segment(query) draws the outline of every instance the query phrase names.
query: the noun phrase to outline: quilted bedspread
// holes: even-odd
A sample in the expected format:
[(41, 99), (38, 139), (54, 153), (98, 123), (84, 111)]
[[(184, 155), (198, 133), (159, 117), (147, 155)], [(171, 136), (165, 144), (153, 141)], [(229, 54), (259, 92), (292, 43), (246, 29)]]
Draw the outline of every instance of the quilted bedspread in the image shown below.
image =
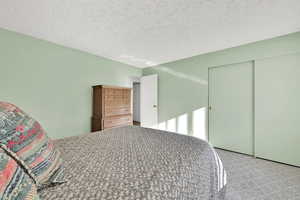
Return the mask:
[(215, 151), (207, 142), (191, 137), (163, 131), (143, 128), (132, 126), (118, 128), (57, 140), (55, 144), (61, 151), (64, 163), (67, 182), (62, 184), (47, 188), (39, 191), (40, 196), (42, 200), (85, 200), (89, 199), (126, 200), (215, 200), (223, 200), (225, 195), (226, 183), (226, 175), (221, 162)]

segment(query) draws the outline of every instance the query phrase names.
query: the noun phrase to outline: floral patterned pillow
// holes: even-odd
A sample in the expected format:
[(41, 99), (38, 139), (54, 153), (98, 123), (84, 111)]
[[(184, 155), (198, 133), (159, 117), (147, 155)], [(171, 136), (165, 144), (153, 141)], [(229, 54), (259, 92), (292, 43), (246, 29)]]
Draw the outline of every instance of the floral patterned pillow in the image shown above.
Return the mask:
[(34, 182), (34, 181), (13, 158), (8, 155), (4, 150), (0, 148), (0, 199), (5, 200), (39, 200), (39, 197), (37, 193), (37, 188)]
[(62, 160), (60, 157), (60, 152), (56, 149), (54, 147), (52, 140), (48, 137), (46, 133), (38, 122), (29, 116), (16, 106), (5, 102), (0, 102), (0, 144), (5, 145), (7, 149), (14, 153), (14, 157), (20, 161), (36, 181), (39, 189), (40, 189), (50, 184), (65, 182), (63, 180), (63, 173)]

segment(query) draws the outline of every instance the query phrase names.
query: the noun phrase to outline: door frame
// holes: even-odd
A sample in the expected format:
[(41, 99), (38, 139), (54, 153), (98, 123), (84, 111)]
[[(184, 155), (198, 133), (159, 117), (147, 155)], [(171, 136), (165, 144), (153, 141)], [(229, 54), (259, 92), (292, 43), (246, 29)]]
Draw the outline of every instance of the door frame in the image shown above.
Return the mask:
[[(231, 63), (221, 65), (213, 66), (208, 67), (208, 90), (208, 97), (207, 95), (208, 100), (207, 111), (208, 109), (207, 118), (207, 138), (209, 143), (210, 141), (210, 111), (211, 107), (210, 105), (211, 89), (211, 85), (210, 74), (212, 69), (233, 65), (251, 62), (252, 64), (252, 68), (253, 72), (252, 81), (253, 86), (252, 87), (252, 94), (253, 92), (252, 99), (252, 113), (253, 111), (252, 121), (253, 131), (252, 136), (253, 151), (253, 155), (249, 155), (255, 157), (256, 157), (255, 144), (255, 66), (255, 60), (249, 60), (247, 61), (246, 61)], [(236, 152), (239, 153), (241, 152)]]

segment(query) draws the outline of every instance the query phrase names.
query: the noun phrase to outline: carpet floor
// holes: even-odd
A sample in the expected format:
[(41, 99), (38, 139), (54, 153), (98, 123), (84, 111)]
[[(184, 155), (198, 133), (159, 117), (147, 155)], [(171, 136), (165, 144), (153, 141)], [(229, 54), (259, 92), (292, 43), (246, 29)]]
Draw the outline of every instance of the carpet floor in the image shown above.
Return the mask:
[(217, 149), (219, 155), (227, 172), (227, 191), (226, 200), (300, 200), (300, 168), (260, 159), (256, 159), (250, 156)]

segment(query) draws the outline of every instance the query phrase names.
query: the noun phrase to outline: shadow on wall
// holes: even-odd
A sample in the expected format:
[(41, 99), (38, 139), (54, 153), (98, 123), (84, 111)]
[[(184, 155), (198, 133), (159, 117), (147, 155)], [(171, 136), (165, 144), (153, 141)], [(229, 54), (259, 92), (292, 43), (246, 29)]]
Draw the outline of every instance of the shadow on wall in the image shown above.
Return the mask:
[(190, 113), (185, 113), (176, 117), (170, 119), (159, 123), (158, 125), (158, 129), (173, 132), (175, 132), (186, 135), (190, 135), (206, 141), (208, 140), (207, 133), (207, 109), (206, 107), (202, 107), (193, 111)]

